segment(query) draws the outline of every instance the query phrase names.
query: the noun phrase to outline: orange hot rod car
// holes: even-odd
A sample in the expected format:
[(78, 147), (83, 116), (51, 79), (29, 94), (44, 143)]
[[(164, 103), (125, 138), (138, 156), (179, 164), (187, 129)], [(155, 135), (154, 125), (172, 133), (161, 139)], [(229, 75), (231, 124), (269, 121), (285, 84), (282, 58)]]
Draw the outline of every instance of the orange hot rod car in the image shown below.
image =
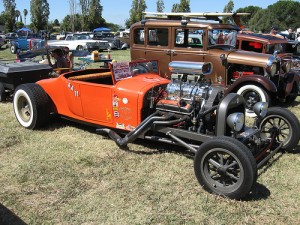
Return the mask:
[(298, 144), (300, 133), (300, 127), (298, 119), (289, 110), (277, 107), (267, 109), (267, 102), (257, 102), (253, 108), (257, 116), (252, 127), (247, 127), (245, 123), (245, 110), (246, 104), (243, 97), (235, 93), (230, 93), (224, 97), (223, 87), (212, 85), (210, 80), (204, 77), (212, 72), (212, 63), (174, 61), (169, 64), (172, 73), (171, 80), (163, 78), (159, 75), (159, 66), (157, 60), (143, 61), (116, 63), (111, 64), (109, 69), (102, 68), (77, 71), (65, 73), (56, 78), (41, 80), (36, 83), (22, 84), (16, 89), (13, 101), (14, 113), (19, 123), (24, 127), (30, 129), (36, 129), (46, 124), (53, 114), (69, 119), (89, 124), (96, 127), (97, 132), (108, 134), (121, 148), (139, 138), (183, 146), (195, 154), (194, 165), (195, 174), (200, 184), (210, 192), (236, 199), (245, 197), (251, 190), (257, 179), (257, 170), (264, 165), (277, 152), (282, 149), (291, 150)]

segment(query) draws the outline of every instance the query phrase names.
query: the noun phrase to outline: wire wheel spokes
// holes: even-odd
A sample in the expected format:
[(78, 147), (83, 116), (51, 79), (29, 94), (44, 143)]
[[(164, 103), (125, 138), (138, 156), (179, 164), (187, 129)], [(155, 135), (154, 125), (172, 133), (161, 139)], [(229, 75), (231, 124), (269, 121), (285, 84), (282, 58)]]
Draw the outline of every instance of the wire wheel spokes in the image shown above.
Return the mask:
[(283, 118), (273, 116), (275, 117), (267, 117), (262, 124), (261, 128), (262, 134), (267, 138), (271, 138), (274, 134), (277, 142), (278, 141), (280, 143), (284, 143), (288, 141), (290, 139), (291, 135), (291, 125), (288, 121)]
[(233, 156), (226, 152), (220, 151), (222, 150), (220, 150), (212, 152), (205, 157), (203, 163), (204, 171), (205, 175), (210, 182), (214, 184), (212, 185), (215, 187), (220, 187), (227, 188), (234, 185), (240, 180), (241, 170), (239, 163)]

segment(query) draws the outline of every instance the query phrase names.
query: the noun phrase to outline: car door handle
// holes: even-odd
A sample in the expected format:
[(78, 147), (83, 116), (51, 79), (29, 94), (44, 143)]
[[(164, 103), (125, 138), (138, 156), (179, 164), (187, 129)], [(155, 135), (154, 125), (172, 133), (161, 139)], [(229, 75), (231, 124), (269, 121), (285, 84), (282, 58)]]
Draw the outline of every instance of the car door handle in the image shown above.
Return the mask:
[(172, 55), (176, 53), (175, 50), (167, 50), (165, 51), (167, 55)]

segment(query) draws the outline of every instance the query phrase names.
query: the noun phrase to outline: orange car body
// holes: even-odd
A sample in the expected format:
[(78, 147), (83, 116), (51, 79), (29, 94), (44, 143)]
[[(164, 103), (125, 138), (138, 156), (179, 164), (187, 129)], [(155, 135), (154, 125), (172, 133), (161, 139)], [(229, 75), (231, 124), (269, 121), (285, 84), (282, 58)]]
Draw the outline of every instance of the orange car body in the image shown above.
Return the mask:
[[(61, 116), (91, 124), (110, 127), (129, 131), (135, 128), (142, 120), (141, 113), (145, 94), (155, 86), (169, 83), (170, 81), (162, 77), (156, 72), (146, 73), (133, 76), (129, 79), (116, 77), (116, 73), (112, 71), (114, 67), (107, 69), (102, 68), (66, 73), (57, 78), (41, 80), (37, 83), (44, 89), (51, 99), (56, 109), (56, 113)], [(88, 77), (96, 76), (100, 75), (96, 83), (96, 79), (89, 81)]]

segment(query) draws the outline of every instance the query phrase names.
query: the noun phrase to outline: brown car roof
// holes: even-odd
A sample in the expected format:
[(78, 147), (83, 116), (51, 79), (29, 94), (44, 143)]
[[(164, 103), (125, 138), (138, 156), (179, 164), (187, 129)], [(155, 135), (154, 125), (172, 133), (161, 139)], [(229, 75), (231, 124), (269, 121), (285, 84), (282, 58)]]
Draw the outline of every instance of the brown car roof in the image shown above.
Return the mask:
[(268, 44), (277, 43), (286, 43), (289, 41), (286, 39), (282, 38), (267, 34), (261, 34), (255, 33), (249, 34), (245, 34), (241, 33), (243, 34), (238, 34), (238, 39), (242, 39), (244, 40), (264, 42)]
[[(225, 24), (213, 23), (198, 21), (188, 21), (187, 23), (186, 28), (197, 27), (197, 28), (212, 29), (231, 29), (240, 30), (240, 28), (238, 26), (229, 24)], [(146, 24), (149, 28), (149, 26), (154, 27), (176, 27), (181, 26), (181, 24), (181, 20), (168, 20), (152, 19), (148, 19), (136, 23), (132, 25), (132, 27), (137, 26), (143, 26), (143, 24)], [(186, 26), (183, 26), (181, 27), (185, 27)]]

